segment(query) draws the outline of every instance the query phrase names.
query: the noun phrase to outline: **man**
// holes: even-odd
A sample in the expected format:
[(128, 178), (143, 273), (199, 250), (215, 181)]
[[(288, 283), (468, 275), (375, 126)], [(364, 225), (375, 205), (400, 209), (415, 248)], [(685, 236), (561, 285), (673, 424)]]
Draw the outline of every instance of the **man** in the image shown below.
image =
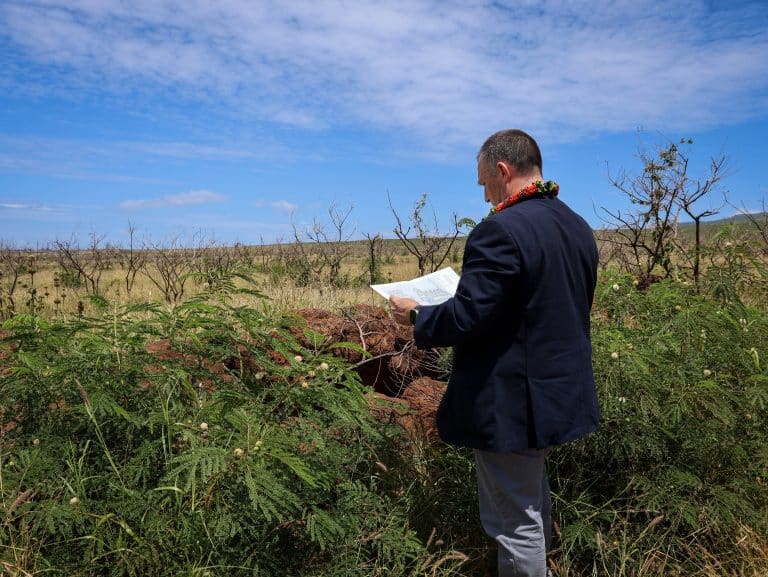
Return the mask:
[(438, 431), (445, 442), (475, 449), (480, 515), (484, 529), (498, 544), (499, 577), (546, 575), (546, 555), (551, 533), (551, 504), (545, 462), (551, 447), (582, 437), (598, 428), (599, 414), (592, 370), (589, 315), (595, 287), (598, 256), (593, 234), (587, 223), (557, 198), (558, 186), (553, 182), (543, 183), (541, 153), (534, 139), (521, 130), (506, 130), (491, 135), (478, 152), (478, 183), (484, 187), (486, 201), (493, 204), (492, 214), (476, 226), (467, 239), (460, 281), (454, 297), (437, 306), (420, 306), (414, 300), (392, 296), (390, 302), (394, 318), (401, 324), (414, 323), (414, 338), (418, 347), (454, 346), (452, 373), (437, 414)]

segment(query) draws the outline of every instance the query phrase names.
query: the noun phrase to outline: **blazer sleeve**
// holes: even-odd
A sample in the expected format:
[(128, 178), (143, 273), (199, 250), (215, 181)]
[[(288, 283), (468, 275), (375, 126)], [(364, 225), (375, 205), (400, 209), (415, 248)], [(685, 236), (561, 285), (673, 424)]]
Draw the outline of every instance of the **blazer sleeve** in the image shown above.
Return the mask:
[(468, 238), (465, 250), (461, 277), (454, 297), (439, 305), (421, 306), (414, 328), (415, 343), (419, 348), (453, 346), (460, 344), (479, 331), (497, 314), (514, 292), (513, 288), (519, 280), (521, 261), (517, 244), (508, 232), (491, 217), (477, 225)]

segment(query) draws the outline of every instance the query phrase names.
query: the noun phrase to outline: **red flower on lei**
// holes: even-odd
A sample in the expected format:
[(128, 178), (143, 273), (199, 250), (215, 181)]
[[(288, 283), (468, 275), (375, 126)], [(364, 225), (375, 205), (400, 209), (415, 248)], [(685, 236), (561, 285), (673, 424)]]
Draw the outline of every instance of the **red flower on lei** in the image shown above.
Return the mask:
[(489, 216), (497, 213), (512, 205), (529, 198), (548, 195), (557, 196), (559, 189), (559, 185), (553, 181), (535, 181), (519, 191), (511, 195), (497, 205), (490, 209)]

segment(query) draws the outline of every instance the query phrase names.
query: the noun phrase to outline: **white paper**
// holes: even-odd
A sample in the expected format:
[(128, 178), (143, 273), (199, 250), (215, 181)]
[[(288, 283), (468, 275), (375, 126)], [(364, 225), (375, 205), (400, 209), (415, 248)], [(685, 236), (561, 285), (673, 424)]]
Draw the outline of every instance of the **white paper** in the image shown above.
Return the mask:
[(437, 271), (408, 281), (371, 285), (372, 289), (387, 299), (392, 295), (410, 298), (422, 305), (433, 305), (442, 303), (452, 297), (455, 293), (460, 277), (452, 268), (447, 267)]

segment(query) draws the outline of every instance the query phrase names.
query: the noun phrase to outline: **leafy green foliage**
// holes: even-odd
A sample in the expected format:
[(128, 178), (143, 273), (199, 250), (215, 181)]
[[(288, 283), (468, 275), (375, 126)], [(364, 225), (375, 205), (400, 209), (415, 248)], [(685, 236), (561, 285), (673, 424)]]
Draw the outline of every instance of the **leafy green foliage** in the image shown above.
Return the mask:
[(0, 562), (22, 574), (41, 572), (56, 575), (413, 575), (429, 552), (408, 525), (406, 502), (381, 490), (375, 464), (398, 433), (393, 429), (373, 422), (358, 376), (333, 358), (300, 347), (292, 335), (297, 321), (230, 304), (227, 297), (237, 290), (219, 278), (210, 292), (171, 309), (150, 305), (116, 307), (104, 302), (101, 316), (53, 324), (34, 316), (18, 315), (6, 323), (3, 347), (7, 352), (2, 383), (4, 435), (0, 447), (0, 495), (5, 513), (0, 524)]
[[(233, 304), (241, 289), (223, 275), (203, 294), (171, 308), (148, 304), (119, 307), (102, 298), (93, 303), (98, 315), (65, 322), (47, 321), (34, 314), (18, 314), (4, 323), (0, 351), (0, 574), (105, 575), (419, 576), (482, 575), (493, 570), (495, 551), (478, 524), (472, 453), (436, 444), (415, 442), (392, 427), (372, 420), (369, 403), (356, 376), (343, 362), (323, 353), (320, 335), (313, 335), (295, 318)], [(762, 575), (767, 567), (764, 535), (768, 534), (768, 320), (765, 309), (744, 304), (739, 246), (702, 279), (712, 293), (700, 294), (693, 285), (667, 280), (638, 291), (629, 276), (607, 274), (599, 283), (593, 317), (594, 365), (604, 422), (597, 434), (555, 451), (550, 462), (557, 532), (550, 562), (556, 575)], [(311, 348), (302, 348), (293, 336), (301, 332)], [(448, 372), (450, 353), (439, 358)]]
[(701, 563), (700, 556), (691, 556), (692, 543), (716, 554), (722, 571), (737, 571), (744, 557), (734, 548), (745, 526), (761, 534), (768, 532), (768, 493), (765, 480), (768, 469), (768, 369), (763, 361), (768, 353), (768, 319), (765, 312), (732, 301), (724, 303), (698, 295), (688, 283), (661, 282), (642, 292), (635, 289), (630, 278), (617, 276), (598, 286), (593, 327), (594, 364), (603, 416), (600, 432), (573, 445), (559, 449), (552, 462), (559, 505), (563, 551), (573, 564), (600, 569), (610, 575), (628, 574), (627, 563), (650, 551), (664, 551), (651, 574), (663, 574), (672, 565), (692, 574)]

